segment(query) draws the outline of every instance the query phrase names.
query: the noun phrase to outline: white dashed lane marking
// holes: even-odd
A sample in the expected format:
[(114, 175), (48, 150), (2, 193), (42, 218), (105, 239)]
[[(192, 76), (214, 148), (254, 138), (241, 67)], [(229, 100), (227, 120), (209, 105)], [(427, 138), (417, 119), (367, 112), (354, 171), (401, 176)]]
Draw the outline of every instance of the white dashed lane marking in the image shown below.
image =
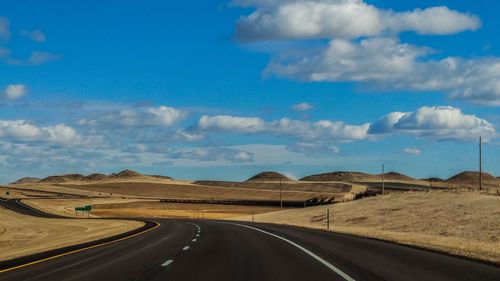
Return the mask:
[(173, 262), (173, 260), (168, 260), (161, 265), (164, 267), (165, 267), (169, 265), (169, 264)]

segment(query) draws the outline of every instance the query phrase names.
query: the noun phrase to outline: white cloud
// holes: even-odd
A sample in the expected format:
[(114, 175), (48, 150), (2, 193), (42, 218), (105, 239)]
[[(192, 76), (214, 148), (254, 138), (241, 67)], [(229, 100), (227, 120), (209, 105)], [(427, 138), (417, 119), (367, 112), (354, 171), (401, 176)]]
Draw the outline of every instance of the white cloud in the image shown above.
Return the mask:
[(253, 161), (253, 154), (249, 152), (242, 150), (226, 147), (202, 147), (198, 148), (173, 149), (169, 152), (164, 155), (171, 159), (185, 159), (203, 161), (223, 161), (231, 163), (245, 163)]
[(10, 39), (10, 32), (9, 23), (8, 19), (4, 18), (5, 17), (0, 17), (0, 41), (6, 41)]
[(398, 12), (380, 9), (361, 0), (315, 0), (305, 1), (289, 0), (287, 1), (235, 1), (239, 5), (255, 7), (255, 11), (249, 15), (241, 17), (237, 24), (236, 34), (239, 39), (252, 41), (257, 40), (308, 39), (323, 38), (343, 38), (347, 39), (371, 36), (377, 36), (389, 33), (397, 33), (405, 31), (413, 31), (420, 34), (433, 35), (439, 35), (452, 34), (467, 30), (477, 30), (481, 25), (481, 20), (476, 16), (458, 12), (442, 6), (403, 12)]
[(297, 104), (293, 106), (292, 105), (292, 109), (299, 112), (311, 110), (313, 107), (314, 106), (308, 103), (304, 102), (302, 103)]
[(311, 0), (307, 1), (291, 0), (236, 0), (235, 5), (256, 8), (250, 15), (240, 17), (236, 27), (236, 36), (243, 40), (251, 41), (272, 40), (298, 40), (325, 39), (329, 40), (326, 46), (320, 41), (315, 44), (306, 44), (299, 50), (280, 49), (263, 73), (305, 81), (358, 82), (380, 89), (422, 91), (439, 91), (447, 93), (450, 97), (469, 101), (478, 105), (500, 106), (500, 57), (477, 57), (469, 59), (458, 57), (431, 58), (433, 51), (428, 48), (400, 43), (397, 37), (400, 32), (411, 31), (424, 35), (443, 35), (476, 30), (481, 26), (481, 21), (477, 16), (452, 10), (444, 6), (398, 12), (391, 10), (380, 9), (361, 0)]
[(339, 121), (322, 120), (314, 123), (289, 119), (289, 117), (267, 122), (257, 117), (238, 117), (225, 115), (209, 116), (201, 116), (195, 128), (202, 131), (216, 131), (238, 133), (261, 133), (274, 135), (293, 136), (308, 140), (324, 138), (349, 141), (352, 140), (358, 140), (366, 138), (369, 124), (357, 125), (349, 125)]
[(408, 154), (419, 155), (421, 154), (421, 150), (417, 148), (405, 148), (403, 151), (403, 152)]
[(16, 141), (27, 142), (44, 142), (58, 144), (80, 144), (83, 138), (71, 127), (64, 124), (60, 124), (52, 126), (36, 126), (24, 120), (0, 120), (0, 138)]
[(155, 122), (162, 125), (167, 127), (171, 126), (186, 116), (186, 112), (171, 107), (163, 106), (159, 106), (161, 107), (147, 109), (146, 112), (150, 113), (154, 116)]
[(369, 133), (374, 135), (381, 134), (406, 134), (421, 137), (425, 137), (446, 140), (472, 140), (482, 136), (487, 140), (495, 137), (496, 131), (493, 125), (489, 122), (474, 115), (465, 114), (459, 109), (448, 106), (440, 106), (428, 107), (424, 106), (413, 112), (392, 112), (370, 126)]
[(28, 37), (31, 40), (37, 42), (44, 42), (46, 41), (46, 37), (44, 33), (40, 30), (36, 30), (28, 31), (24, 30), (26, 31), (21, 31), (21, 35)]
[(79, 125), (110, 127), (108, 128), (117, 127), (136, 127), (155, 126), (170, 127), (185, 118), (188, 114), (183, 110), (165, 106), (160, 106), (158, 107), (147, 107), (129, 108), (114, 110), (108, 110), (100, 112), (93, 118), (79, 120)]
[(190, 142), (195, 142), (203, 140), (206, 137), (202, 134), (199, 134), (191, 132), (184, 130), (180, 129), (176, 131), (174, 135), (174, 139), (179, 140)]
[(212, 131), (220, 131), (243, 132), (251, 133), (254, 132), (259, 132), (265, 129), (265, 123), (262, 119), (255, 117), (238, 117), (226, 115), (221, 115), (211, 116), (203, 115), (199, 120), (197, 124), (197, 128), (201, 130)]
[(493, 57), (485, 58), (466, 59), (455, 57), (449, 57), (438, 60), (426, 58), (432, 53), (429, 49), (401, 43), (396, 38), (370, 38), (355, 42), (338, 39), (331, 40), (327, 46), (313, 52), (307, 51), (294, 53), (287, 56), (283, 55), (273, 60), (266, 69), (266, 73), (307, 81), (319, 81), (342, 82), (348, 81), (361, 82), (387, 89), (407, 89), (419, 91), (443, 91), (448, 93), (451, 97), (469, 100), (478, 104), (494, 106), (500, 105), (500, 58)]
[(194, 128), (198, 131), (209, 132), (219, 132), (261, 134), (284, 137), (291, 137), (299, 139), (302, 145), (294, 145), (291, 149), (306, 151), (307, 146), (303, 143), (309, 142), (310, 149), (321, 147), (324, 151), (326, 147), (323, 142), (335, 141), (340, 142), (362, 140), (370, 140), (385, 135), (405, 134), (413, 136), (445, 140), (472, 140), (482, 135), (486, 140), (496, 137), (496, 130), (491, 123), (474, 115), (464, 114), (460, 109), (449, 106), (438, 106), (430, 107), (424, 106), (413, 112), (392, 112), (375, 122), (358, 125), (347, 124), (341, 121), (322, 120), (314, 122), (309, 122), (283, 118), (271, 121), (266, 121), (257, 117), (211, 116), (203, 116)]
[(58, 124), (58, 125), (47, 127), (42, 128), (48, 135), (48, 140), (52, 142), (62, 143), (67, 144), (71, 144), (80, 141), (80, 137), (77, 132), (73, 128), (63, 124)]
[(422, 9), (415, 9), (414, 11), (401, 13), (392, 13), (390, 18), (388, 19), (389, 25), (392, 29), (399, 32), (404, 31), (409, 31), (413, 30), (419, 34), (428, 35), (440, 35), (453, 34), (468, 30), (474, 31), (481, 27), (481, 21), (477, 16), (469, 14), (465, 14), (457, 11), (451, 10), (444, 6), (437, 7), (433, 7), (421, 10)]
[(26, 94), (27, 93), (27, 89), (25, 85), (21, 84), (12, 84), (7, 86), (4, 92), (5, 92), (5, 97), (10, 100), (14, 100), (20, 98)]
[(35, 126), (30, 124), (24, 120), (0, 120), (0, 137), (11, 137), (17, 139), (27, 140), (31, 139), (35, 139), (41, 135), (41, 129)]

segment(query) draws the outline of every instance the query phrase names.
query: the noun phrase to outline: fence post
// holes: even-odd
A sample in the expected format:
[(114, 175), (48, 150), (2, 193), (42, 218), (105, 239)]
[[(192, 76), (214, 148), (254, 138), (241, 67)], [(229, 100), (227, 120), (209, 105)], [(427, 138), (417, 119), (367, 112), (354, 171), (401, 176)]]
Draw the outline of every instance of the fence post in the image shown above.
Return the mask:
[(329, 223), (330, 225), (330, 211), (331, 210), (327, 209), (327, 230), (331, 229), (330, 228)]

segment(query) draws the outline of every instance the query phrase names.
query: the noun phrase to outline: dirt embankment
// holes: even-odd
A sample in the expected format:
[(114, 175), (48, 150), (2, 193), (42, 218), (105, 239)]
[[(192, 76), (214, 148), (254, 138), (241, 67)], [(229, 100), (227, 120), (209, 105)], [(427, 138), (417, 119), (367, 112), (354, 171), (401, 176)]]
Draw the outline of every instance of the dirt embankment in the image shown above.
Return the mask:
[[(412, 192), (396, 193), (343, 203), (300, 209), (296, 209), (263, 214), (254, 216), (256, 221), (283, 224), (287, 224), (322, 229), (326, 229), (326, 210), (330, 209), (331, 218), (330, 225), (333, 231), (393, 241), (404, 244), (413, 245), (492, 262), (500, 264), (500, 196), (487, 195), (476, 192), (434, 191), (430, 192)], [(252, 217), (246, 216), (235, 219), (249, 221)]]
[(50, 219), (40, 218), (22, 215), (0, 207), (0, 215), (2, 219), (0, 221), (0, 261), (7, 260), (36, 253), (96, 240), (107, 237), (126, 232), (143, 226), (143, 222), (114, 220), (98, 220)]

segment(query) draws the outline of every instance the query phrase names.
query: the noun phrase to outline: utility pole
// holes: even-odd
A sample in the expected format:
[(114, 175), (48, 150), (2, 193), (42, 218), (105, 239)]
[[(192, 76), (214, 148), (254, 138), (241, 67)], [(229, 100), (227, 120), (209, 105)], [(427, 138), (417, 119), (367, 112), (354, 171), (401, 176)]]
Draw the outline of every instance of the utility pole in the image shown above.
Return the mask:
[(385, 193), (385, 183), (384, 176), (385, 170), (385, 166), (386, 165), (382, 164), (382, 195), (386, 194)]
[(280, 197), (280, 208), (283, 209), (282, 193), (282, 182), (280, 179), (279, 183)]
[(479, 190), (482, 190), (482, 137), (479, 137)]

